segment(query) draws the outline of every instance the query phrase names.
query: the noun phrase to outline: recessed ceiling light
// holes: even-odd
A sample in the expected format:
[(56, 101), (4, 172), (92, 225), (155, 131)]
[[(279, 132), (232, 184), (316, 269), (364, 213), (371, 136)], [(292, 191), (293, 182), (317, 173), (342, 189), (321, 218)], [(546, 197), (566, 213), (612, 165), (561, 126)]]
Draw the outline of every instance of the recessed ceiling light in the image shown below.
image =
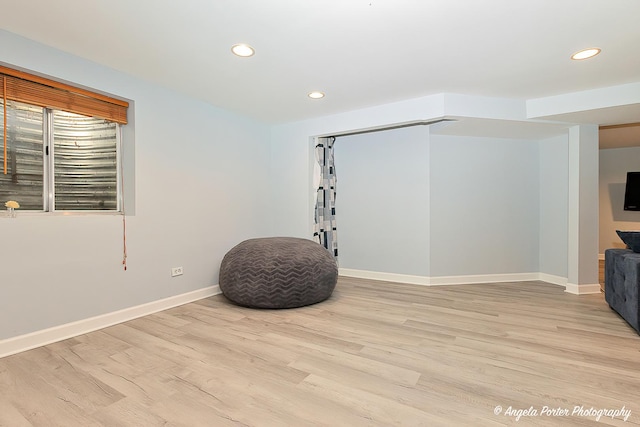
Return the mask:
[(237, 44), (232, 46), (231, 51), (236, 55), (242, 57), (249, 57), (254, 55), (255, 51), (252, 47), (246, 44)]
[(575, 53), (571, 57), (571, 59), (576, 60), (581, 60), (590, 58), (595, 56), (601, 52), (601, 49), (597, 48), (588, 48)]
[(308, 98), (309, 97), (313, 99), (319, 99), (324, 97), (325, 95), (324, 93), (317, 91), (313, 91), (308, 94)]

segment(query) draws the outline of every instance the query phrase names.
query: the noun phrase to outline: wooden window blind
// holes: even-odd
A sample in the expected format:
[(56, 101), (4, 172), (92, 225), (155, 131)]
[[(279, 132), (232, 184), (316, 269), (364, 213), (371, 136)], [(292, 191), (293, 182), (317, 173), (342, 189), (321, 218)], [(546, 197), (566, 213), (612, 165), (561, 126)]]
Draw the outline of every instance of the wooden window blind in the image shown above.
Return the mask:
[(0, 75), (4, 79), (0, 88), (0, 97), (46, 108), (50, 108), (93, 117), (98, 117), (122, 124), (127, 124), (127, 115), (128, 103), (124, 101), (87, 90), (26, 73), (6, 67), (0, 66)]

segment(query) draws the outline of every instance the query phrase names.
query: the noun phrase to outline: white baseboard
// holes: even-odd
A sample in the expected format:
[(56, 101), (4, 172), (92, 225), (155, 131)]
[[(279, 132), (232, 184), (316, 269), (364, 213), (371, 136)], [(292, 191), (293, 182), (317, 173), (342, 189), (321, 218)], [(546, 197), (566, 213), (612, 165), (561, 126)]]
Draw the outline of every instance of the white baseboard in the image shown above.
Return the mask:
[(562, 283), (562, 279), (556, 276), (546, 275), (544, 276), (554, 280), (546, 280), (541, 278), (541, 273), (523, 273), (501, 274), (479, 275), (445, 276), (438, 276), (434, 277), (410, 275), (382, 272), (340, 268), (339, 273), (341, 276), (407, 284), (412, 284), (430, 286), (449, 285), (472, 284), (493, 283), (527, 281), (532, 281), (541, 280), (556, 284), (565, 285), (566, 279)]
[[(220, 287), (216, 285), (183, 294), (90, 318), (3, 340), (0, 340), (0, 358), (97, 330), (191, 302), (222, 293)], [(510, 282), (539, 280), (565, 287), (566, 292), (578, 295), (600, 293), (600, 284), (577, 285), (568, 283), (566, 278), (540, 273), (527, 273), (430, 277), (340, 268), (339, 272), (341, 276), (409, 284), (429, 286)]]
[(544, 273), (538, 273), (538, 278), (536, 279), (544, 282), (566, 287), (568, 280), (566, 277), (557, 276)]
[(565, 292), (578, 295), (591, 294), (596, 294), (601, 293), (601, 288), (600, 284), (585, 284), (579, 285), (577, 284), (567, 283), (565, 287)]
[(382, 272), (370, 271), (353, 269), (339, 268), (339, 275), (347, 277), (360, 278), (372, 280), (419, 285), (430, 285), (430, 281), (429, 277)]
[(567, 292), (578, 294), (596, 293), (600, 292), (599, 285), (569, 285), (566, 277), (537, 272), (533, 273), (522, 273), (477, 275), (443, 276), (430, 277), (371, 271), (344, 268), (340, 268), (339, 273), (341, 276), (399, 283), (431, 286), (494, 283), (532, 281), (540, 281), (564, 287)]
[(449, 285), (472, 284), (495, 283), (507, 282), (530, 281), (538, 280), (540, 274), (536, 273), (511, 273), (507, 274), (498, 274), (476, 275), (450, 276), (443, 276), (431, 277), (430, 281), (431, 285)]
[(78, 321), (7, 339), (0, 341), (0, 358), (83, 334), (154, 313), (205, 298), (221, 293), (219, 285), (209, 287), (136, 306)]

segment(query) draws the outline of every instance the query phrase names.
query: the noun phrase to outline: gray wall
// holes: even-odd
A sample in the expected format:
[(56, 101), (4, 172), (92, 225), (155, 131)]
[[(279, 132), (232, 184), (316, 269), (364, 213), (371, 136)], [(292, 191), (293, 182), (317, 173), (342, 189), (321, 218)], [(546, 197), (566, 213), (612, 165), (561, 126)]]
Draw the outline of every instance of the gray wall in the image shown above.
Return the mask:
[[(129, 271), (122, 271), (122, 218), (117, 215), (58, 216), (20, 213), (16, 220), (0, 219), (0, 261), (3, 273), (0, 283), (0, 340), (6, 338), (142, 304), (216, 284), (220, 260), (226, 251), (241, 239), (270, 234), (311, 236), (311, 136), (454, 116), (524, 120), (525, 107), (522, 101), (439, 94), (305, 121), (269, 127), (144, 81), (0, 30), (0, 49), (5, 63), (133, 100), (135, 112), (135, 157), (135, 164), (124, 167), (135, 170), (135, 184), (131, 179), (124, 185), (135, 190), (134, 205), (129, 204), (128, 229)], [(538, 175), (548, 167), (559, 178), (565, 173), (561, 166), (544, 165), (551, 160), (531, 141), (432, 136), (425, 193), (417, 198), (430, 207), (424, 218), (404, 216), (420, 224), (402, 227), (429, 231), (425, 265), (402, 266), (404, 273), (427, 271), (430, 276), (539, 271), (547, 264), (550, 274), (561, 274), (561, 268), (542, 259), (548, 248), (560, 247), (562, 212), (559, 194), (543, 196), (555, 183)], [(451, 195), (463, 190), (462, 173), (472, 173), (479, 190), (468, 197), (481, 204), (472, 207)], [(559, 230), (557, 241), (536, 238), (539, 229)], [(169, 278), (169, 268), (180, 265), (185, 269), (184, 277)], [(541, 193), (539, 207), (531, 202), (536, 189)], [(474, 253), (461, 259), (461, 248)]]
[[(447, 276), (544, 272), (548, 274), (566, 275), (566, 225), (567, 147), (566, 137), (553, 141), (540, 141), (434, 135), (430, 135), (424, 126), (338, 138), (335, 147), (338, 188), (336, 204), (341, 268), (434, 277)], [(540, 235), (541, 227), (556, 234), (543, 241)], [(547, 260), (561, 250), (559, 260)], [(541, 197), (540, 187), (551, 190)], [(553, 159), (541, 159), (542, 151)], [(540, 265), (544, 253), (545, 267)], [(559, 186), (556, 179), (564, 179)], [(564, 219), (564, 231), (560, 225)]]
[[(276, 234), (308, 237), (312, 235), (313, 193), (311, 181), (313, 166), (311, 137), (361, 130), (373, 130), (395, 125), (438, 120), (444, 117), (470, 118), (469, 126), (458, 127), (459, 134), (484, 135), (498, 147), (502, 143), (496, 137), (511, 137), (514, 145), (504, 152), (506, 159), (520, 166), (525, 191), (530, 191), (533, 198), (527, 197), (525, 201), (516, 195), (507, 203), (503, 191), (509, 196), (520, 182), (512, 180), (514, 175), (500, 177), (498, 171), (512, 172), (508, 166), (499, 165), (494, 174), (481, 175), (487, 184), (496, 185), (495, 189), (480, 190), (485, 193), (495, 191), (490, 197), (476, 197), (485, 205), (501, 199), (504, 206), (481, 206), (479, 217), (473, 214), (448, 216), (444, 209), (436, 220), (433, 213), (439, 208), (433, 198), (435, 189), (440, 186), (443, 193), (436, 197), (446, 198), (446, 185), (434, 182), (441, 176), (430, 169), (430, 276), (480, 274), (491, 268), (490, 274), (520, 274), (521, 278), (538, 277), (537, 272), (560, 277), (542, 277), (547, 281), (568, 286), (567, 291), (577, 293), (600, 291), (597, 282), (597, 198), (592, 206), (592, 198), (597, 191), (597, 126), (552, 126), (528, 121), (526, 114), (528, 103), (523, 101), (488, 98), (443, 93), (312, 119), (273, 126), (271, 130), (271, 185), (273, 230)], [(548, 138), (554, 135), (563, 135), (562, 143), (567, 147), (567, 163), (554, 172), (563, 182), (544, 181), (540, 175), (543, 169), (541, 138)], [(436, 252), (443, 248), (450, 254), (455, 253), (458, 244), (481, 248), (481, 243), (496, 246), (490, 250), (496, 260), (482, 266), (474, 260), (459, 258), (454, 272), (451, 259), (436, 259)], [(540, 261), (542, 254), (551, 254), (566, 244), (566, 268)], [(476, 219), (496, 209), (501, 216), (510, 211), (513, 215), (500, 228), (491, 220), (483, 222)], [(568, 189), (570, 182), (574, 191), (567, 191), (566, 216), (556, 198), (561, 196), (542, 194), (561, 186)], [(451, 165), (455, 167), (456, 158), (467, 163), (474, 150), (449, 153)], [(562, 227), (561, 222), (567, 225), (566, 237), (561, 229), (551, 238), (540, 238), (540, 230)], [(448, 236), (441, 231), (438, 242), (434, 240), (435, 228), (444, 220), (453, 233)], [(439, 157), (431, 150), (429, 154), (430, 164), (440, 168), (446, 168)], [(576, 101), (573, 111), (584, 111), (583, 103)], [(488, 243), (479, 241), (477, 235), (496, 240)], [(486, 224), (490, 225), (498, 234), (485, 233)], [(477, 232), (476, 236), (466, 236), (460, 230)], [(534, 140), (521, 140), (527, 136), (540, 135)], [(556, 202), (542, 205), (547, 196)], [(584, 268), (585, 274), (570, 275)], [(444, 279), (430, 283), (456, 282)], [(475, 138), (461, 138), (471, 144)], [(481, 153), (480, 160), (491, 153)], [(464, 242), (464, 238), (471, 238), (471, 244)], [(515, 206), (515, 202), (522, 202), (525, 206)], [(489, 164), (495, 160), (488, 157)], [(442, 129), (431, 133), (442, 133)]]
[(568, 225), (567, 221), (568, 209), (568, 137), (564, 135), (542, 140), (539, 145), (540, 187), (540, 228), (539, 232), (540, 244), (540, 251), (539, 255), (540, 267), (539, 271), (543, 273), (566, 278), (568, 274), (567, 266), (568, 260), (567, 254), (568, 246)]
[(640, 230), (640, 211), (623, 211), (624, 195), (626, 180), (626, 173), (630, 171), (640, 171), (640, 147), (630, 147), (615, 149), (604, 149), (599, 151), (599, 253), (603, 254), (607, 248), (624, 248), (625, 246), (616, 234), (615, 230)]
[[(129, 206), (135, 214), (127, 217), (128, 272), (122, 269), (122, 217), (118, 215), (59, 215), (18, 213), (17, 219), (0, 219), (0, 259), (2, 270), (0, 293), (0, 340), (134, 306), (217, 284), (220, 261), (228, 249), (243, 239), (268, 234), (271, 222), (268, 206), (269, 144), (269, 128), (263, 125), (122, 73), (44, 46), (0, 30), (0, 50), (5, 63), (103, 91), (135, 101), (135, 206)], [(176, 278), (169, 277), (172, 266), (184, 266), (184, 275)]]
[(336, 202), (340, 264), (342, 268), (422, 276), (429, 276), (429, 129), (425, 125), (407, 128), (342, 137), (338, 138), (335, 145), (336, 172), (338, 177)]
[(538, 234), (539, 215), (538, 210), (539, 179), (538, 170), (538, 141), (432, 135), (430, 157), (431, 180), (431, 277), (439, 276), (520, 273), (537, 272), (539, 247)]

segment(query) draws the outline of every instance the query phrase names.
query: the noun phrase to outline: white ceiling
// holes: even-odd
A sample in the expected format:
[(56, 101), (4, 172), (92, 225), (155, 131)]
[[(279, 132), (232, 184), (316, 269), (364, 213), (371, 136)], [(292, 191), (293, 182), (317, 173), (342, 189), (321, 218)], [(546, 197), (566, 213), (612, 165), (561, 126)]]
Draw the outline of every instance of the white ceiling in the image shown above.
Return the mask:
[[(0, 28), (202, 99), (213, 104), (268, 123), (279, 123), (315, 117), (442, 92), (524, 99), (535, 98), (640, 81), (640, 1), (634, 0), (289, 0), (0, 0)], [(569, 56), (576, 51), (593, 45), (604, 49), (600, 55), (588, 61), (570, 61)], [(242, 42), (253, 45), (258, 53), (252, 58), (237, 58), (230, 53), (231, 45)], [(305, 95), (315, 89), (327, 93), (323, 100), (311, 100)]]

